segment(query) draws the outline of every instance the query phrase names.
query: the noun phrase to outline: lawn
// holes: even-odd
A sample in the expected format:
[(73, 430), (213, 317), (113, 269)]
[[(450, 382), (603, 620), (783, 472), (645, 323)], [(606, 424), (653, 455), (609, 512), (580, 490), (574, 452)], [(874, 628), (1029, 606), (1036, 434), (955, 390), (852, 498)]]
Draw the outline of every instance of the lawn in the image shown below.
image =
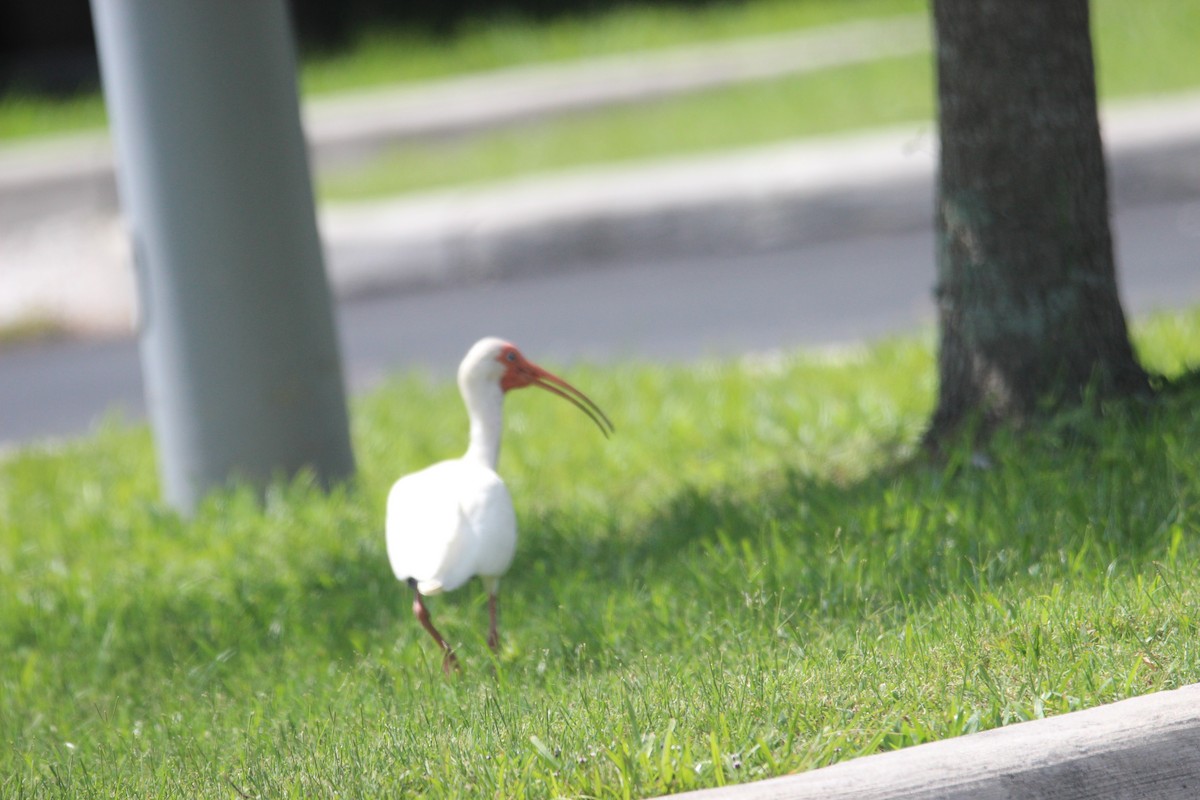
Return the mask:
[[(1171, 392), (1154, 404), (1112, 405), (1098, 418), (1066, 416), (1029, 436), (998, 438), (984, 467), (964, 448), (936, 467), (910, 458), (933, 399), (933, 362), (927, 340), (899, 339), (836, 354), (803, 352), (689, 366), (567, 365), (561, 370), (605, 407), (619, 431), (606, 442), (581, 415), (547, 394), (524, 392), (510, 397), (502, 469), (515, 495), (522, 536), (516, 563), (502, 586), (502, 654), (492, 660), (485, 645), (486, 607), (477, 583), (432, 601), (433, 614), (465, 663), (462, 675), (446, 681), (438, 654), (409, 611), (410, 594), (389, 575), (381, 531), (383, 497), (394, 476), (464, 448), (464, 419), (452, 385), (415, 376), (400, 376), (352, 406), (360, 479), (326, 497), (301, 479), (257, 496), (237, 487), (216, 495), (187, 523), (158, 502), (148, 433), (113, 421), (87, 440), (11, 454), (0, 466), (0, 791), (3, 797), (635, 797), (791, 773), (866, 754), (1084, 707), (1200, 680), (1196, 641), (1200, 562), (1200, 422), (1196, 390)], [(1200, 362), (1199, 310), (1142, 321), (1135, 337), (1145, 362), (1172, 375)]]

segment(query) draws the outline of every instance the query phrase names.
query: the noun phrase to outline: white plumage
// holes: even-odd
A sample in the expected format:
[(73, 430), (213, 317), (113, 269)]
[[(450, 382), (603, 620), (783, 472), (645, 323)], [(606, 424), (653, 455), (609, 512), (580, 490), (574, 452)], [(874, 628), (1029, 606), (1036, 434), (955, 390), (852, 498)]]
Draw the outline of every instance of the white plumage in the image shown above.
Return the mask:
[(463, 459), (439, 463), (400, 479), (389, 493), (387, 507), (387, 533), (388, 555), (397, 578), (403, 581), (413, 578), (420, 593), (427, 596), (457, 589), (475, 575), (483, 577), (488, 592), (494, 592), (499, 579), (511, 564), (516, 544), (516, 521), (511, 497), (503, 481), (491, 467)]
[(458, 588), (474, 576), (480, 577), (489, 595), (489, 646), (498, 649), (497, 596), (499, 581), (512, 562), (517, 540), (516, 520), (511, 495), (496, 471), (501, 441), (503, 397), (507, 391), (533, 385), (571, 401), (582, 410), (608, 435), (612, 423), (588, 397), (560, 378), (525, 359), (515, 346), (497, 338), (485, 338), (473, 345), (459, 366), (458, 384), (470, 418), (470, 445), (462, 458), (441, 462), (397, 480), (388, 494), (386, 516), (387, 553), (395, 576), (414, 588), (413, 613), (444, 651), (443, 667), (447, 672), (458, 666), (453, 650), (433, 625), (422, 597)]

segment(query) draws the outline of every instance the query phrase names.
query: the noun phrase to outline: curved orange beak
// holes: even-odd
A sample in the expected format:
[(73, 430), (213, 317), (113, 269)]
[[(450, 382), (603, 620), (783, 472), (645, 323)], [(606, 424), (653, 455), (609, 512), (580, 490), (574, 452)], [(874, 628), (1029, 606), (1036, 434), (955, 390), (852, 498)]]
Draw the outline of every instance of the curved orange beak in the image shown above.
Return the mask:
[(567, 400), (586, 414), (599, 428), (606, 437), (615, 432), (615, 428), (605, 413), (584, 393), (562, 378), (529, 361), (514, 349), (510, 350), (506, 361), (507, 370), (500, 382), (503, 391), (533, 386), (541, 388)]

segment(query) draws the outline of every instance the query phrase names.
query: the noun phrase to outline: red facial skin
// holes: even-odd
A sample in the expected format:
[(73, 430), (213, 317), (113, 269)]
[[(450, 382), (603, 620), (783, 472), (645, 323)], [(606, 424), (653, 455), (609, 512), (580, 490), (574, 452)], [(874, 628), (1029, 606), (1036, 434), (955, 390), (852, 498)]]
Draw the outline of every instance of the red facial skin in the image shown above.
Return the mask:
[(514, 345), (505, 345), (497, 357), (497, 361), (506, 366), (506, 370), (500, 381), (500, 387), (504, 392), (529, 386), (536, 386), (564, 398), (575, 405), (592, 419), (607, 437), (614, 429), (612, 423), (600, 408), (585, 394), (563, 379), (527, 360)]

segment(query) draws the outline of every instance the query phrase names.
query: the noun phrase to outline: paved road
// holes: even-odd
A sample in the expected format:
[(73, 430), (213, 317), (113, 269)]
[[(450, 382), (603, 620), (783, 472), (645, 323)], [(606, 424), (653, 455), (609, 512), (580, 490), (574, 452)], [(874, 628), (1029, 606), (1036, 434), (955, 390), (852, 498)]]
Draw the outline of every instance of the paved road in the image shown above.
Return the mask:
[[(932, 233), (924, 232), (854, 239), (774, 253), (600, 265), (489, 284), (477, 284), (372, 296), (342, 303), (338, 312), (349, 383), (356, 392), (368, 388), (391, 371), (415, 368), (448, 376), (471, 341), (485, 333), (510, 337), (542, 361), (559, 364), (579, 359), (601, 361), (628, 357), (677, 361), (788, 347), (841, 343), (910, 330), (932, 321)], [(0, 352), (0, 444), (82, 433), (110, 410), (136, 420), (143, 414), (136, 343), (129, 339), (38, 344)], [(1129, 313), (1180, 307), (1200, 301), (1200, 203), (1134, 207), (1118, 213), (1115, 222), (1124, 300)]]

